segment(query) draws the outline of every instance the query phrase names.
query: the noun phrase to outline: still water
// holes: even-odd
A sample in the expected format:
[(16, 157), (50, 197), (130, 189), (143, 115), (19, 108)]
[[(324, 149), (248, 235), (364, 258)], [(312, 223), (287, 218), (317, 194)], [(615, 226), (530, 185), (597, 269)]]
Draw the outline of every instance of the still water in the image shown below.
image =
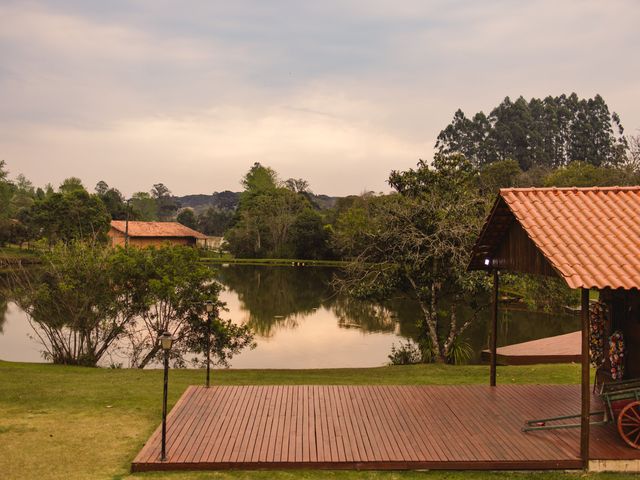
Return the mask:
[[(232, 266), (219, 269), (218, 279), (225, 286), (220, 298), (227, 304), (228, 311), (222, 315), (236, 322), (249, 324), (256, 335), (257, 349), (244, 351), (232, 359), (232, 368), (326, 368), (379, 366), (387, 363), (392, 344), (417, 336), (415, 324), (420, 314), (418, 304), (399, 296), (382, 304), (358, 300), (335, 294), (330, 285), (335, 270), (321, 267), (296, 268), (292, 267)], [(511, 344), (578, 330), (578, 320), (574, 317), (561, 314), (553, 315), (504, 308), (500, 320), (499, 345)], [(10, 301), (4, 305), (0, 303), (0, 359), (12, 361), (41, 362), (40, 346), (24, 312)], [(478, 361), (480, 352), (488, 343), (488, 310), (467, 331), (465, 336), (475, 352), (473, 361)], [(464, 322), (465, 311), (461, 315)]]

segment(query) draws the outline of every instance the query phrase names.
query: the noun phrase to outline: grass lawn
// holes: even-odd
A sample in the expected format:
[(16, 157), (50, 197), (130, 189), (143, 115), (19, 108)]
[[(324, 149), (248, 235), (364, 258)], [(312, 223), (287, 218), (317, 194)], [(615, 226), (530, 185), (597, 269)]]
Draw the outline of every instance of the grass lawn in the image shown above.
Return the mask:
[[(528, 478), (541, 480), (591, 478), (596, 479), (620, 479), (633, 477), (621, 475), (585, 475), (581, 473), (403, 472), (329, 472), (325, 471), (173, 473), (129, 474), (130, 462), (160, 421), (162, 374), (159, 370), (100, 369), (0, 362), (0, 479), (169, 479), (173, 480), (228, 479), (377, 479), (381, 480), (494, 479)], [(488, 369), (482, 366), (457, 366), (417, 365), (361, 369), (311, 370), (235, 370), (213, 371), (214, 384), (432, 384), (487, 383)], [(579, 365), (543, 365), (545, 366), (499, 367), (499, 383), (577, 383), (579, 379)], [(170, 381), (170, 403), (174, 403), (188, 385), (203, 383), (203, 372), (195, 370), (172, 370)]]

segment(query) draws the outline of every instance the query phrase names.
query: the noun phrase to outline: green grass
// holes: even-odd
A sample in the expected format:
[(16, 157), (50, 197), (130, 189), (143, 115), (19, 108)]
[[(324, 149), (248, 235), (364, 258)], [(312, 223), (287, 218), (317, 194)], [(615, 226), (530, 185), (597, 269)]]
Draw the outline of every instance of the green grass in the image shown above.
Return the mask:
[[(163, 473), (129, 475), (130, 462), (159, 422), (161, 402), (162, 372), (158, 370), (98, 369), (37, 364), (0, 362), (0, 479), (169, 479), (173, 480), (226, 479), (362, 479), (397, 480), (420, 479), (487, 479), (528, 478), (545, 480), (582, 478), (581, 474), (560, 472), (537, 473), (375, 472), (334, 472), (318, 471), (286, 472)], [(234, 370), (214, 371), (214, 384), (430, 384), (487, 383), (488, 371), (484, 366), (415, 365), (362, 369), (308, 370)], [(499, 383), (578, 383), (580, 366), (574, 365), (519, 366), (499, 367)], [(172, 370), (170, 381), (170, 402), (172, 406), (188, 385), (203, 383), (203, 372), (195, 370)], [(627, 478), (621, 475), (588, 475), (588, 479)]]

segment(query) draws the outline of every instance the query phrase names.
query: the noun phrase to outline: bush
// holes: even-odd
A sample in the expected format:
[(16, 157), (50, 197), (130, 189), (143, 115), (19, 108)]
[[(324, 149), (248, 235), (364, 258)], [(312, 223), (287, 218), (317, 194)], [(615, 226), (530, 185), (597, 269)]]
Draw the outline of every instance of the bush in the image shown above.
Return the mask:
[(416, 344), (409, 340), (406, 343), (400, 342), (397, 348), (394, 343), (391, 348), (391, 352), (388, 357), (392, 365), (407, 365), (420, 363), (422, 359), (422, 355), (420, 349)]

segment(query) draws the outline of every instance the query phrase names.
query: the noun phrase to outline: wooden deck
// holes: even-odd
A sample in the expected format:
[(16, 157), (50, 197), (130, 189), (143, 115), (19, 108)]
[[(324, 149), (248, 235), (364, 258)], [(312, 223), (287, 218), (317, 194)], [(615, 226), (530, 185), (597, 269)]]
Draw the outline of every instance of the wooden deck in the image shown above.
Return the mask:
[[(515, 344), (505, 346), (497, 348), (497, 363), (503, 365), (522, 365), (544, 363), (569, 363), (573, 362), (580, 363), (581, 359), (581, 331)], [(490, 362), (490, 350), (484, 350), (481, 355), (482, 361)]]
[[(580, 468), (578, 430), (568, 430), (524, 433), (520, 430), (525, 419), (580, 412), (579, 385), (503, 385), (496, 388), (481, 386), (244, 386), (188, 387), (168, 416), (167, 462), (160, 462), (160, 428), (154, 433), (134, 460), (131, 470), (262, 469), (311, 468), (354, 469), (563, 469)], [(640, 452), (624, 446), (613, 426), (592, 427), (592, 457), (599, 459), (640, 459)]]

